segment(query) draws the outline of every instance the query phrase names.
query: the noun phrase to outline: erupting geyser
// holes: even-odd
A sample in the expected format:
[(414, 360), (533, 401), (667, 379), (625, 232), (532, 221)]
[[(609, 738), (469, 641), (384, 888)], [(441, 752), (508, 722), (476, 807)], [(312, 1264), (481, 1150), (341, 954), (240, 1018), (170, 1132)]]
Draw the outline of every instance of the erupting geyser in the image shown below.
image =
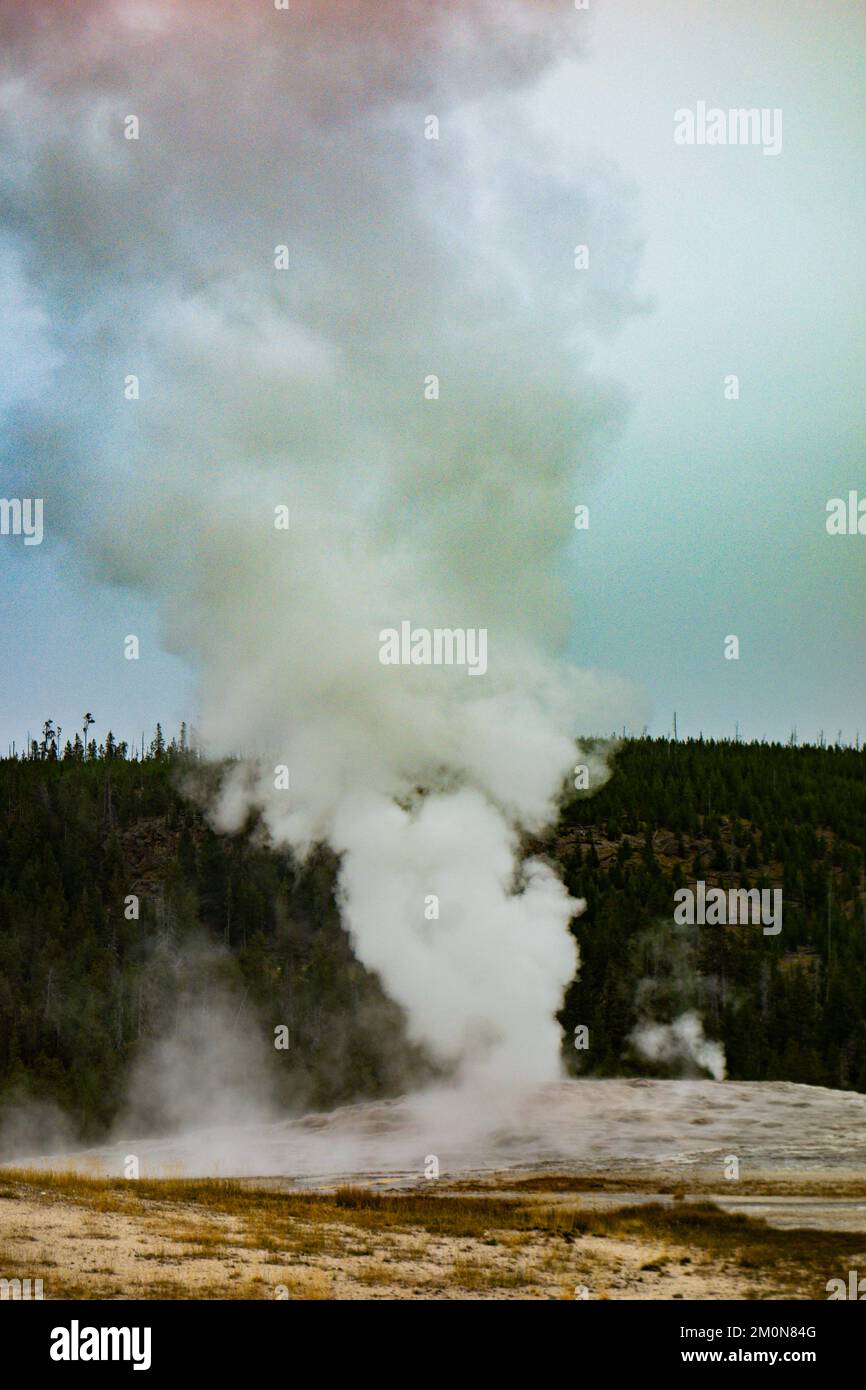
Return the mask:
[[(576, 752), (574, 735), (634, 717), (632, 692), (562, 661), (570, 626), (567, 565), (577, 471), (620, 419), (622, 400), (587, 369), (592, 338), (629, 314), (636, 247), (620, 224), (618, 191), (608, 170), (570, 167), (532, 123), (527, 94), (553, 63), (580, 44), (584, 16), (553, 0), (399, 5), (332, 0), (298, 8), (94, 0), (86, 5), (5, 13), (5, 76), (16, 81), (16, 103), (2, 118), (12, 155), (0, 198), (16, 229), (21, 270), (44, 303), (60, 372), (16, 449), (19, 458), (60, 460), (67, 529), (101, 575), (157, 596), (167, 645), (195, 662), (201, 676), (200, 738), (209, 754), (257, 749), (225, 779), (211, 814), (227, 830), (257, 807), (273, 840), (302, 854), (324, 839), (339, 853), (341, 907), (357, 953), (407, 1014), (409, 1035), (460, 1075), (537, 1084), (558, 1077), (560, 1041), (555, 1015), (576, 962), (569, 921), (579, 906), (544, 862), (520, 858), (520, 834), (544, 827), (577, 760), (588, 763), (593, 787), (606, 775), (602, 762)], [(484, 633), (485, 666), (380, 661), (381, 636), (408, 618), (430, 632)], [(618, 251), (590, 275), (576, 272), (573, 246), (600, 239)]]

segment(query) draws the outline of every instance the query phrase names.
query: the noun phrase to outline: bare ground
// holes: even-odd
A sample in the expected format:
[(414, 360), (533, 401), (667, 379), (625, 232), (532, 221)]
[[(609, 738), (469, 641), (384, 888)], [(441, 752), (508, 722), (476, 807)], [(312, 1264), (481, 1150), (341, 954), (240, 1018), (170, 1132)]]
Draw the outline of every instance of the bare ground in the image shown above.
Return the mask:
[[(566, 1174), (510, 1175), (384, 1191), (380, 1188), (298, 1189), (276, 1181), (156, 1180), (127, 1182), (29, 1170), (0, 1172), (0, 1278), (42, 1278), (45, 1298), (102, 1299), (575, 1299), (725, 1299), (826, 1298), (826, 1281), (866, 1262), (866, 1229), (797, 1229), (721, 1208), (701, 1184), (659, 1192), (657, 1183)], [(866, 1200), (866, 1184), (843, 1184), (755, 1182), (741, 1195), (773, 1213), (772, 1202), (813, 1198), (810, 1211), (830, 1210), (841, 1201), (849, 1212)]]

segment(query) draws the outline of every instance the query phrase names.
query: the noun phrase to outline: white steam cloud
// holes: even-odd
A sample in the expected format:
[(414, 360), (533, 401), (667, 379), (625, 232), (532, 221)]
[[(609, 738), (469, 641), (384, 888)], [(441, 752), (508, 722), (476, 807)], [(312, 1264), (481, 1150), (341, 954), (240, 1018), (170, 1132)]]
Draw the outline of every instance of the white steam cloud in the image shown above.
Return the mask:
[[(10, 454), (46, 496), (46, 526), (63, 520), (98, 576), (145, 589), (161, 603), (165, 644), (195, 661), (201, 676), (201, 736), (209, 752), (256, 751), (226, 779), (213, 817), (231, 831), (256, 807), (275, 842), (301, 852), (326, 839), (341, 856), (341, 906), (358, 955), (406, 1012), (410, 1037), (465, 1075), (544, 1082), (559, 1072), (558, 1008), (577, 959), (568, 924), (578, 906), (544, 861), (521, 862), (521, 835), (546, 826), (574, 762), (589, 761), (593, 787), (605, 776), (602, 762), (576, 753), (574, 735), (635, 718), (634, 693), (608, 678), (574, 671), (561, 657), (570, 633), (568, 553), (578, 473), (621, 422), (623, 400), (589, 373), (593, 336), (613, 330), (635, 307), (631, 285), (637, 254), (615, 177), (589, 159), (575, 170), (533, 126), (526, 96), (554, 62), (581, 43), (582, 15), (555, 0), (297, 4), (289, 11), (203, 0), (94, 1), (73, 8), (3, 3), (2, 134), (10, 152), (0, 190), (7, 245), (51, 327), (45, 346), (57, 363), (52, 388), (10, 422)], [(477, 680), (458, 668), (380, 666), (379, 632), (407, 620), (424, 627), (487, 628), (489, 671)], [(591, 246), (592, 273), (574, 269), (575, 244)], [(276, 506), (290, 507), (289, 530), (274, 528)], [(289, 790), (276, 789), (275, 765), (289, 767)], [(139, 140), (123, 138), (128, 115), (139, 117)], [(128, 375), (139, 377), (140, 399), (124, 398)], [(424, 380), (437, 375), (440, 399), (425, 399)], [(275, 269), (275, 247), (288, 247), (289, 270)], [(439, 139), (424, 138), (429, 115), (439, 120)], [(439, 920), (424, 916), (429, 897), (439, 898)]]
[(702, 1020), (695, 1012), (689, 1011), (679, 1016), (669, 1024), (655, 1023), (642, 1023), (630, 1034), (630, 1040), (641, 1055), (650, 1061), (666, 1063), (691, 1074), (701, 1071), (707, 1072), (717, 1081), (723, 1081), (727, 1072), (722, 1045), (705, 1037)]

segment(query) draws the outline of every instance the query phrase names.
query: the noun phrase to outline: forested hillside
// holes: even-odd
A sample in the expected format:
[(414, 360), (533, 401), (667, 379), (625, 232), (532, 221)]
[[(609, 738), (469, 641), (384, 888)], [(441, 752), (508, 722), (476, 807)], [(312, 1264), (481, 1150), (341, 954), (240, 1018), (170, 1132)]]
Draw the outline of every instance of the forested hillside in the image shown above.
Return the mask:
[[(426, 1063), (404, 1040), (401, 1015), (352, 955), (335, 903), (335, 860), (324, 850), (303, 866), (261, 844), (253, 826), (234, 838), (216, 836), (183, 788), (184, 779), (212, 776), (182, 745), (165, 743), (160, 730), (143, 761), (113, 742), (67, 745), (64, 757), (50, 737), (32, 745), (28, 758), (0, 760), (0, 1108), (27, 1096), (56, 1103), (88, 1134), (99, 1133), (117, 1112), (129, 1066), (147, 1040), (161, 1034), (195, 986), (186, 945), (202, 937), (213, 943), (215, 966), (249, 1026), (269, 1035), (281, 1023), (291, 1030), (291, 1048), (279, 1057), (285, 1096), (315, 1107), (398, 1090), (427, 1073)], [(643, 739), (623, 742), (612, 754), (612, 777), (597, 794), (569, 793), (556, 831), (526, 849), (556, 857), (569, 891), (588, 905), (574, 925), (583, 963), (560, 1014), (567, 1066), (593, 1075), (666, 1073), (638, 1058), (629, 1037), (641, 1021), (665, 1022), (692, 1008), (724, 1048), (730, 1077), (780, 1079), (866, 1090), (866, 898), (866, 754), (850, 749)], [(673, 891), (699, 878), (721, 886), (783, 887), (785, 923), (779, 936), (766, 936), (758, 926), (673, 926)], [(571, 1040), (579, 1023), (589, 1028), (589, 1047), (577, 1052)]]
[[(577, 1059), (598, 1075), (638, 1069), (627, 1039), (642, 1015), (664, 1022), (685, 1008), (697, 1007), (709, 1035), (723, 1042), (729, 1075), (741, 1079), (777, 1079), (866, 1090), (866, 900), (863, 881), (866, 844), (866, 754), (854, 749), (646, 739), (624, 743), (615, 757), (613, 775), (596, 796), (581, 794), (565, 806), (553, 843), (569, 891), (587, 900), (587, 911), (575, 924), (582, 960), (579, 978), (569, 991), (562, 1020), (569, 1034), (578, 1022), (589, 1026), (591, 1047)], [(673, 927), (673, 892), (700, 879), (723, 888), (783, 888), (784, 920), (779, 935), (765, 935), (757, 925)]]

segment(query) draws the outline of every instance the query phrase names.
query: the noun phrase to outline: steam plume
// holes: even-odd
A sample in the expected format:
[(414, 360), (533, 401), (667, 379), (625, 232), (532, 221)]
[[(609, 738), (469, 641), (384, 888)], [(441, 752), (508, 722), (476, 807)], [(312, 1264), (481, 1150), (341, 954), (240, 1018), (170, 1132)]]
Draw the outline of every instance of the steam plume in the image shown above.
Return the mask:
[[(54, 390), (11, 425), (10, 448), (100, 578), (143, 588), (161, 604), (165, 644), (195, 661), (201, 676), (201, 736), (214, 755), (254, 745), (258, 754), (227, 778), (213, 817), (230, 831), (256, 806), (274, 840), (302, 853), (324, 838), (342, 855), (341, 905), (358, 954), (407, 1012), (410, 1035), (443, 1062), (475, 1075), (543, 1080), (557, 1075), (559, 1043), (554, 1015), (576, 962), (568, 924), (577, 906), (545, 862), (520, 863), (520, 832), (545, 826), (575, 758), (574, 734), (634, 717), (632, 692), (562, 661), (570, 631), (568, 559), (575, 476), (620, 422), (623, 400), (589, 374), (592, 334), (612, 330), (634, 308), (630, 285), (637, 247), (617, 214), (620, 190), (603, 168), (570, 169), (533, 125), (527, 96), (556, 59), (581, 44), (581, 14), (551, 0), (295, 4), (289, 12), (203, 0), (93, 0), (73, 8), (3, 3), (3, 134), (12, 153), (0, 189), (6, 238), (52, 329), (45, 348), (58, 358)], [(420, 627), (487, 628), (490, 670), (477, 681), (458, 668), (380, 665), (379, 632), (407, 620)], [(576, 242), (603, 249), (590, 275), (574, 271)], [(290, 507), (289, 531), (274, 528), (276, 506)], [(139, 140), (123, 138), (127, 115), (139, 117)], [(128, 375), (139, 377), (140, 400), (124, 399)], [(289, 270), (275, 269), (275, 247), (288, 247)], [(275, 766), (289, 768), (289, 790), (276, 789)], [(424, 398), (428, 376), (439, 377), (439, 399)], [(439, 139), (424, 139), (429, 116), (439, 120)], [(429, 898), (439, 898), (439, 920), (424, 916)], [(597, 786), (604, 766), (585, 756)]]
[(631, 1040), (641, 1055), (654, 1062), (660, 1061), (684, 1069), (687, 1075), (705, 1070), (717, 1081), (724, 1080), (726, 1072), (724, 1052), (719, 1042), (705, 1038), (702, 1021), (696, 1013), (690, 1011), (679, 1016), (669, 1024), (645, 1023), (638, 1026), (631, 1035)]

